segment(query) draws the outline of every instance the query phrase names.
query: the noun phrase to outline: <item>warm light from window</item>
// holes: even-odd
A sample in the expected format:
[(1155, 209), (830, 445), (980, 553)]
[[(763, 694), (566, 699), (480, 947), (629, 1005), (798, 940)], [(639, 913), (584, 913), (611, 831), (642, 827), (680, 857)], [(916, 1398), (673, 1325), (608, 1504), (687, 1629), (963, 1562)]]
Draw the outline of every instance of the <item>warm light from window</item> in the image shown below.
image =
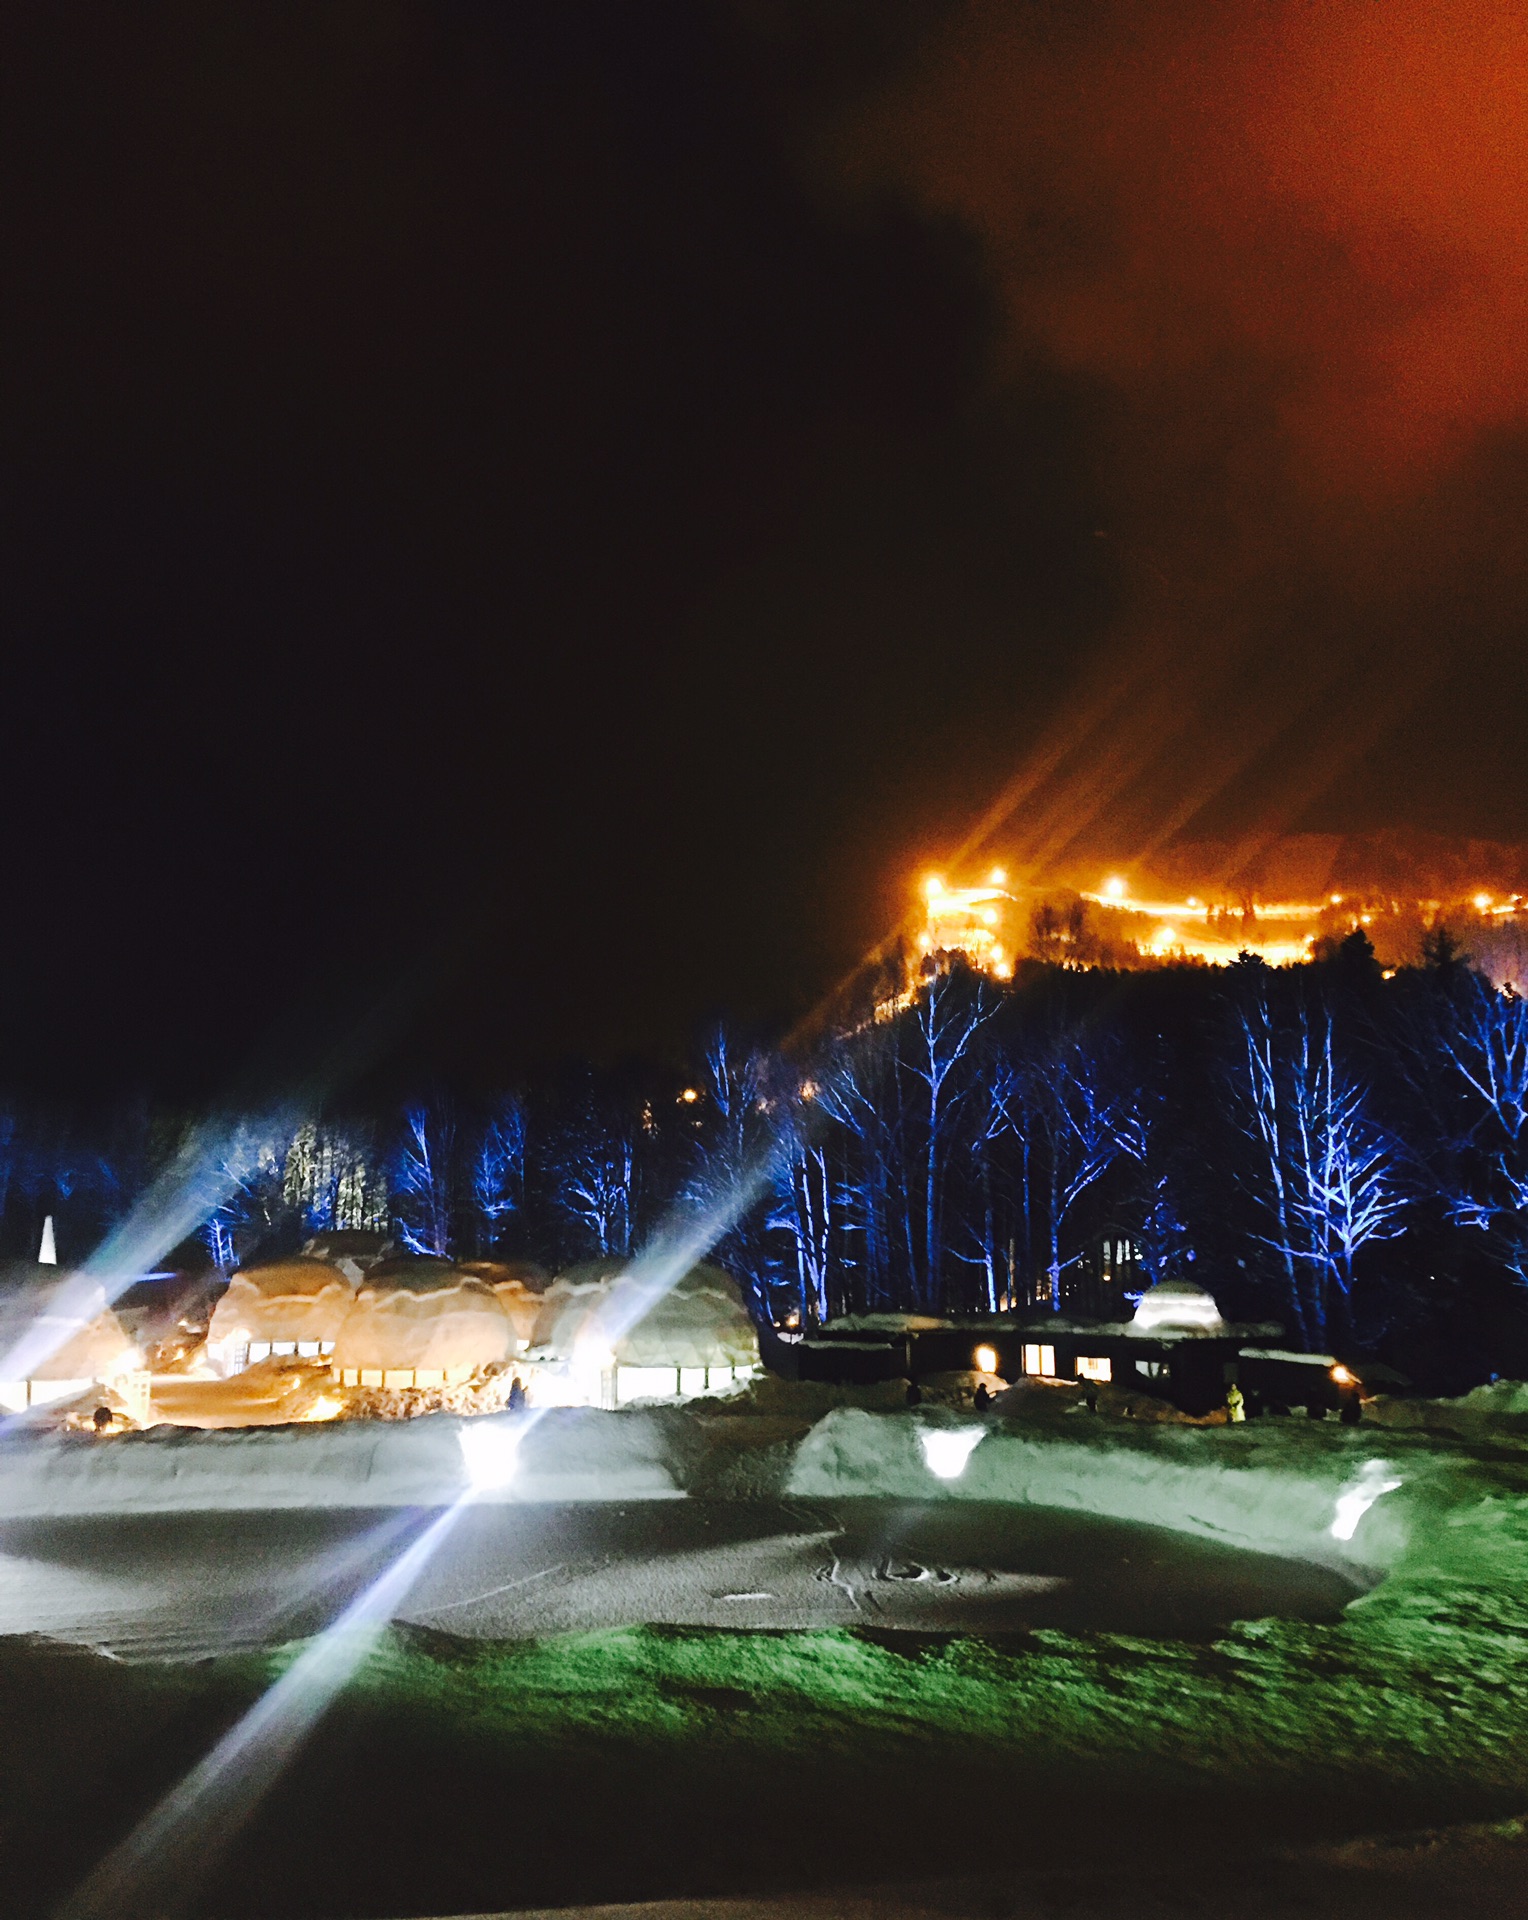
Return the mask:
[(1023, 1348), (1023, 1369), (1026, 1374), (1054, 1377), (1055, 1371), (1055, 1357), (1053, 1345), (1027, 1344)]
[(1112, 1366), (1110, 1358), (1106, 1356), (1079, 1356), (1076, 1360), (1077, 1378), (1102, 1383), (1109, 1383), (1112, 1379)]
[(983, 1345), (977, 1348), (973, 1356), (974, 1365), (977, 1371), (986, 1374), (996, 1374), (998, 1369), (998, 1357), (996, 1351), (991, 1346)]

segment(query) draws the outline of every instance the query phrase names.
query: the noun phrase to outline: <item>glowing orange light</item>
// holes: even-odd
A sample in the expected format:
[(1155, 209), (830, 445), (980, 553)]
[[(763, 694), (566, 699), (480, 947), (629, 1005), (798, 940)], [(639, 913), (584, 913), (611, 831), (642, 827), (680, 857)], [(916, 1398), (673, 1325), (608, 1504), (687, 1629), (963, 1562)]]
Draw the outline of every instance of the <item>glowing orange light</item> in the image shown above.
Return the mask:
[(1103, 890), (1106, 895), (1112, 899), (1120, 899), (1124, 897), (1127, 891), (1126, 882), (1120, 877), (1111, 877), (1105, 881)]
[(1340, 893), (1334, 893), (1330, 895), (1330, 904), (1334, 905), (1338, 905), (1342, 903), (1343, 897)]
[(694, 1088), (685, 1088), (679, 1096), (680, 1101), (686, 1104), (694, 1104), (701, 1098), (698, 1090)]
[(1477, 911), (1484, 913), (1493, 905), (1491, 894), (1481, 892), (1474, 895), (1472, 904)]
[(924, 882), (924, 891), (927, 897), (932, 900), (940, 896), (944, 890), (944, 884), (942, 878), (937, 875), (929, 875)]
[(990, 886), (1002, 887), (1006, 882), (1007, 876), (1004, 868), (999, 866), (993, 868), (988, 877)]
[(973, 1357), (973, 1363), (977, 1371), (986, 1374), (996, 1374), (998, 1363), (997, 1353), (991, 1346), (983, 1345), (976, 1348)]
[(1340, 1385), (1350, 1385), (1357, 1384), (1357, 1376), (1350, 1371), (1346, 1366), (1339, 1364), (1330, 1368), (1330, 1376), (1334, 1382)]

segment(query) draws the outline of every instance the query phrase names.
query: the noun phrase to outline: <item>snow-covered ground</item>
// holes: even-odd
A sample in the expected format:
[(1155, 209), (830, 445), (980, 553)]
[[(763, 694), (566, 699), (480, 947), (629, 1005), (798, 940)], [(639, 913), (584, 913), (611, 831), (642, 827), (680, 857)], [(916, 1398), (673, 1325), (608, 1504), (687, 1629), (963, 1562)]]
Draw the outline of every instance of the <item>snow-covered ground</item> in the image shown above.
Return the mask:
[[(390, 1915), (813, 1884), (981, 1870), (985, 1894), (839, 1895), (801, 1914), (1174, 1914), (1225, 1909), (1257, 1916), (1521, 1911), (1517, 1839), (1414, 1852), (1399, 1879), (1381, 1857), (1274, 1870), (1258, 1847), (1518, 1812), (1528, 1792), (1528, 1395), (1502, 1388), (1458, 1403), (1384, 1408), (1357, 1430), (1296, 1420), (1202, 1429), (1112, 1420), (1058, 1400), (1020, 1418), (782, 1400), (748, 1407), (558, 1412), (531, 1423), (447, 1418), (112, 1437), (14, 1432), (0, 1445), (0, 1624), (13, 1635), (0, 1662), (0, 1705), (19, 1737), (0, 1744), (0, 1870), (58, 1897), (48, 1845), (97, 1851), (201, 1750), (180, 1728), (216, 1729), (270, 1677), (266, 1654), (169, 1666), (152, 1657), (265, 1646), (314, 1629), (445, 1506), (460, 1512), (376, 1650), (208, 1898), (219, 1915), (290, 1912)], [(59, 1640), (136, 1656), (130, 1665), (58, 1650)], [(513, 1468), (471, 1489), (473, 1452)], [(498, 1807), (536, 1809), (501, 1846)], [(786, 1920), (775, 1900), (715, 1920)], [(386, 1815), (352, 1832), (350, 1809), (374, 1801)]]

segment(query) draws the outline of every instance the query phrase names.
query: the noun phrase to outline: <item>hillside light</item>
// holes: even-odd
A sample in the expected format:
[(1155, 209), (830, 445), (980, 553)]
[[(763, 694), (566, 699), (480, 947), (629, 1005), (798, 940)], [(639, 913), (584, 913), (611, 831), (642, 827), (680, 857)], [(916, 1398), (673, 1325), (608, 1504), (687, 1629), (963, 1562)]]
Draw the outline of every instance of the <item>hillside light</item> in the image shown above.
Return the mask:
[(1004, 868), (997, 866), (992, 869), (988, 877), (990, 886), (1001, 887), (1006, 883), (1007, 876)]
[(944, 884), (941, 877), (937, 875), (929, 875), (924, 883), (924, 892), (931, 901), (941, 896), (944, 890)]
[(1124, 898), (1127, 891), (1126, 882), (1117, 876), (1106, 879), (1103, 891), (1109, 898), (1117, 900)]
[(1491, 894), (1481, 892), (1474, 895), (1472, 904), (1478, 912), (1483, 913), (1490, 909), (1493, 903)]
[(962, 1429), (964, 1430), (925, 1429), (920, 1432), (919, 1438), (926, 1464), (933, 1475), (944, 1480), (954, 1480), (963, 1474), (970, 1456), (985, 1435), (986, 1428)]

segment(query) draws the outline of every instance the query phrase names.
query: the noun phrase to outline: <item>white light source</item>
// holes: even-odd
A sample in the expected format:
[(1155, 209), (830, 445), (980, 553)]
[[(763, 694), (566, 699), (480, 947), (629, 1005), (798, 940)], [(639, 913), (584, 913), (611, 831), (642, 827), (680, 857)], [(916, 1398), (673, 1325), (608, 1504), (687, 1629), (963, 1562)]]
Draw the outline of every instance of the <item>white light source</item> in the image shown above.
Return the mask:
[(1391, 1462), (1380, 1459), (1365, 1462), (1356, 1480), (1339, 1494), (1336, 1501), (1334, 1518), (1329, 1530), (1332, 1537), (1341, 1541), (1351, 1541), (1364, 1514), (1384, 1495), (1401, 1487), (1403, 1481), (1395, 1475)]
[(952, 1480), (963, 1475), (970, 1455), (985, 1435), (985, 1428), (956, 1430), (925, 1429), (920, 1432), (919, 1437), (926, 1464), (931, 1472), (940, 1479)]
[(998, 1357), (995, 1349), (987, 1345), (977, 1346), (973, 1356), (974, 1368), (983, 1374), (996, 1375), (998, 1368)]
[(518, 1456), (524, 1428), (521, 1423), (481, 1418), (460, 1429), (458, 1436), (471, 1487), (477, 1491), (503, 1488), (514, 1478), (518, 1470)]

